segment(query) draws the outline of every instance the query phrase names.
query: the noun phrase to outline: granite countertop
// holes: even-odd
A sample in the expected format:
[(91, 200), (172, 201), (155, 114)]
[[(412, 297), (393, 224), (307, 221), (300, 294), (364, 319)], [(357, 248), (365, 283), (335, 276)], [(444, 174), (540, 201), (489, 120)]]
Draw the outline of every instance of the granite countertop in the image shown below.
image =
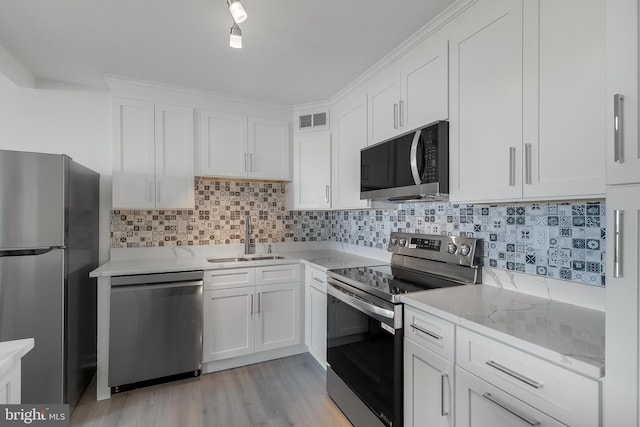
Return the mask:
[(34, 348), (34, 339), (31, 338), (17, 340), (0, 342), (0, 377), (3, 377), (7, 372), (11, 370), (15, 364), (17, 362), (32, 349)]
[[(276, 259), (249, 261), (212, 263), (207, 261), (207, 256), (189, 256), (156, 258), (122, 259), (109, 261), (91, 272), (89, 277), (106, 277), (123, 275), (157, 273), (196, 270), (208, 270), (230, 268), (240, 268), (303, 262), (321, 270), (386, 264), (387, 262), (334, 249), (316, 249), (291, 252), (285, 251), (269, 254), (258, 254), (246, 256), (247, 257), (268, 255), (273, 256), (282, 256), (282, 259)], [(230, 255), (228, 256), (215, 256), (219, 258), (245, 257), (245, 255)]]
[(585, 375), (595, 378), (604, 377), (605, 355), (605, 313), (600, 311), (481, 284), (458, 286), (409, 294), (402, 297), (404, 303), (450, 321), (460, 326), (491, 337)]

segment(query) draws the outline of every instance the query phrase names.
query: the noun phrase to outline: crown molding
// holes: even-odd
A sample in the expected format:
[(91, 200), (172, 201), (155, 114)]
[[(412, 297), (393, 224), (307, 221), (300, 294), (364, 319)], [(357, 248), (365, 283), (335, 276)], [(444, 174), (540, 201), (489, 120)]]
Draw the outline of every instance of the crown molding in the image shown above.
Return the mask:
[(272, 103), (252, 98), (237, 96), (219, 92), (203, 90), (177, 85), (133, 78), (124, 76), (109, 74), (105, 74), (104, 76), (113, 96), (131, 97), (131, 92), (137, 90), (161, 92), (167, 94), (175, 94), (189, 96), (195, 96), (209, 98), (219, 101), (224, 101), (252, 105), (258, 107), (279, 110), (286, 112), (292, 112), (292, 106), (284, 104)]

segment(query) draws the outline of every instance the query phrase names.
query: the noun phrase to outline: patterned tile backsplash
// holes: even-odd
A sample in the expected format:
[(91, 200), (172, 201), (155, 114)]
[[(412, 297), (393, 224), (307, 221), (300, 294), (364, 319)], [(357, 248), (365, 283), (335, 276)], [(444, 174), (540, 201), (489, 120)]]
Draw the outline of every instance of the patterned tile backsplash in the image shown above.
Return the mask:
[(257, 242), (287, 242), (328, 240), (386, 249), (390, 231), (404, 231), (434, 234), (450, 234), (484, 239), (483, 262), (487, 266), (604, 287), (606, 222), (604, 201), (581, 201), (488, 205), (470, 205), (441, 202), (404, 203), (399, 209), (358, 210), (352, 211), (286, 211), (285, 183), (225, 181), (199, 176), (196, 180), (196, 205), (193, 210), (113, 210), (111, 217), (111, 244), (113, 248), (131, 247), (243, 243), (245, 215), (250, 214), (254, 228), (253, 236)]

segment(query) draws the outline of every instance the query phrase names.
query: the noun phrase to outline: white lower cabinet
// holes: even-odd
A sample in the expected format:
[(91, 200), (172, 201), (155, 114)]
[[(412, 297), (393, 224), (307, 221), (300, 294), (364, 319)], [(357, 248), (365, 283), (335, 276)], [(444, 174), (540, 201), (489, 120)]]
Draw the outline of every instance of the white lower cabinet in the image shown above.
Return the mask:
[(310, 353), (318, 362), (324, 368), (326, 368), (327, 320), (327, 308), (326, 273), (312, 267), (305, 269), (305, 343)]
[(255, 324), (250, 302), (254, 296), (254, 287), (236, 288), (204, 291), (203, 362), (219, 360), (253, 353), (255, 348), (254, 341), (254, 334)]
[(527, 427), (536, 426), (540, 427), (555, 426), (565, 426), (565, 425), (483, 380), (467, 372), (463, 369), (456, 367), (456, 427)]
[(485, 336), (424, 311), (405, 305), (404, 314), (404, 426), (469, 427), (564, 426), (597, 427), (602, 426), (602, 385), (600, 380), (576, 373), (533, 354), (524, 351), (499, 340)]
[[(299, 265), (280, 265), (274, 266), (239, 269), (216, 270), (205, 273), (203, 343), (203, 363), (211, 362), (300, 344), (301, 332)], [(277, 277), (282, 277), (283, 283), (273, 283), (278, 281)]]
[(454, 364), (409, 339), (405, 337), (404, 342), (404, 426), (409, 427), (425, 426), (436, 427), (453, 427), (454, 413), (453, 409), (454, 387)]
[(453, 323), (405, 305), (404, 326), (404, 426), (454, 427), (454, 361), (455, 327)]
[(255, 320), (255, 351), (265, 351), (297, 344), (300, 342), (300, 282), (256, 286), (256, 295), (257, 303), (254, 310)]
[[(477, 424), (476, 416), (467, 412), (475, 407), (482, 414), (501, 413), (500, 417), (505, 417), (503, 408), (490, 396), (502, 396), (496, 401), (506, 403), (502, 406), (509, 408), (519, 402), (523, 404), (515, 413), (534, 414), (523, 418), (539, 421), (540, 425), (564, 425), (586, 427), (597, 427), (601, 425), (601, 385), (599, 381), (573, 372), (527, 352), (461, 327), (457, 327), (456, 336), (456, 397), (464, 400), (456, 402), (457, 413), (456, 418), (461, 426), (504, 426), (521, 425), (504, 421), (497, 424), (493, 422)], [(462, 369), (497, 388), (487, 396), (484, 391), (478, 394), (474, 392), (459, 390), (473, 386), (473, 390), (478, 389), (480, 383), (464, 382), (466, 377), (460, 375)], [(478, 395), (482, 400), (482, 404), (478, 403)], [(561, 422), (554, 424), (552, 418)], [(494, 408), (489, 413), (488, 408)], [(473, 424), (464, 421), (471, 420)]]

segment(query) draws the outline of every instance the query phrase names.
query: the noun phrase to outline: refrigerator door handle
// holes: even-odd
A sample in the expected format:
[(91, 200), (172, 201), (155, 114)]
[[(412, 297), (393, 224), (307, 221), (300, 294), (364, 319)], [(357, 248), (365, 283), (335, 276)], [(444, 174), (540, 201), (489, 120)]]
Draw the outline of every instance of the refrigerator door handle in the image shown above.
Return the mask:
[(66, 246), (53, 246), (49, 247), (26, 248), (4, 249), (0, 249), (0, 257), (32, 256), (39, 255), (48, 253), (54, 250), (62, 249), (66, 249)]

